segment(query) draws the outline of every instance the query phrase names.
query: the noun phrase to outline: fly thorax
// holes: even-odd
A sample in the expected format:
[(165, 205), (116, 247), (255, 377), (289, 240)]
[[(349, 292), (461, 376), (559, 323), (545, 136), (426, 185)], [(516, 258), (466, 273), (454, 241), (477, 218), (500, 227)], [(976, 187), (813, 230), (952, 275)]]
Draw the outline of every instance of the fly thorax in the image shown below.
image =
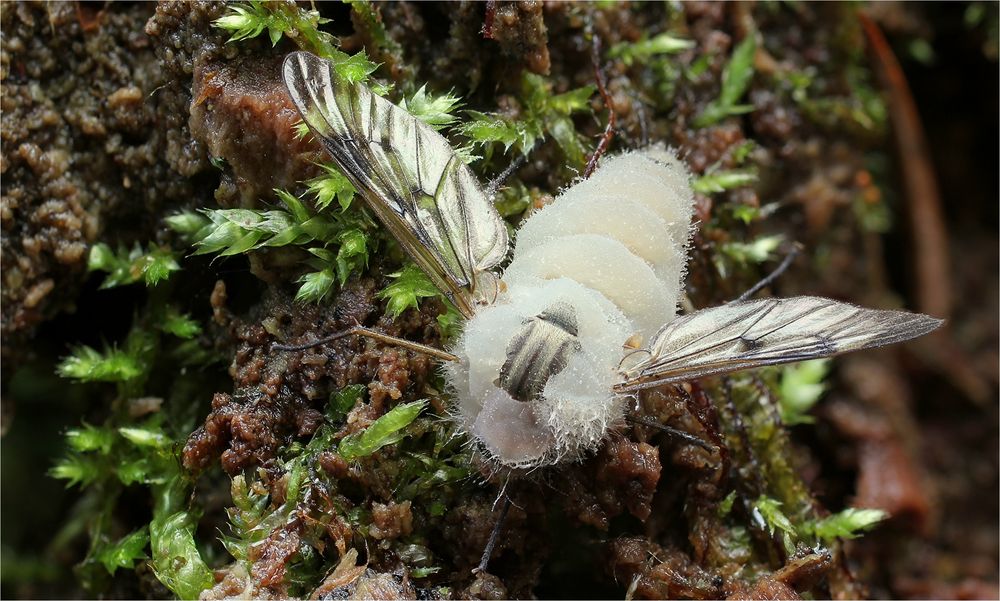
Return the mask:
[(506, 391), (517, 401), (530, 402), (539, 400), (549, 379), (564, 369), (573, 353), (580, 351), (581, 347), (578, 337), (578, 325), (575, 309), (566, 302), (558, 302), (539, 314), (524, 321), (507, 346), (506, 359), (495, 382), (496, 386)]

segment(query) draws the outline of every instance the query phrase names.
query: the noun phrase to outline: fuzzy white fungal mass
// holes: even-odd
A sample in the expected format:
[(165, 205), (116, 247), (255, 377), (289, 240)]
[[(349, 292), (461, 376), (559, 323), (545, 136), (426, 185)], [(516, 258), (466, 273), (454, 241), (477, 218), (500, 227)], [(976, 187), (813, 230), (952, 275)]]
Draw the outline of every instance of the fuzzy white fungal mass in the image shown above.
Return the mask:
[[(622, 417), (625, 399), (612, 393), (625, 341), (637, 332), (647, 339), (674, 316), (683, 279), (693, 204), (688, 172), (681, 162), (661, 145), (608, 158), (591, 178), (568, 188), (551, 204), (528, 218), (518, 233), (512, 261), (502, 278), (507, 287), (492, 306), (481, 309), (470, 319), (453, 351), (463, 360), (446, 368), (457, 398), (457, 420), (490, 455), (504, 465), (527, 467), (554, 463), (595, 448), (611, 424)], [(575, 319), (575, 347), (561, 347), (565, 361), (550, 360), (564, 334), (548, 337), (534, 332), (555, 331), (535, 327), (541, 315), (563, 302), (570, 307)], [(535, 399), (518, 399), (500, 383), (502, 370), (548, 370), (542, 394)], [(522, 355), (528, 357), (521, 366), (512, 359)]]

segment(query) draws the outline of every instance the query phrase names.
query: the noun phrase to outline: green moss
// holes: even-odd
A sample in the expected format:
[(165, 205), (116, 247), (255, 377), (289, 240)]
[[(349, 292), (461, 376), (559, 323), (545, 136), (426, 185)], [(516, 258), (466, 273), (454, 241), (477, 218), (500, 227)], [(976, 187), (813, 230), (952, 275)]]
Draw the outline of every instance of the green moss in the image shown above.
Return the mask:
[(704, 127), (718, 122), (728, 117), (747, 113), (753, 110), (753, 105), (737, 103), (744, 96), (754, 75), (754, 58), (756, 51), (756, 32), (749, 32), (734, 50), (729, 62), (723, 71), (720, 93), (716, 99), (709, 103), (693, 122), (695, 127)]

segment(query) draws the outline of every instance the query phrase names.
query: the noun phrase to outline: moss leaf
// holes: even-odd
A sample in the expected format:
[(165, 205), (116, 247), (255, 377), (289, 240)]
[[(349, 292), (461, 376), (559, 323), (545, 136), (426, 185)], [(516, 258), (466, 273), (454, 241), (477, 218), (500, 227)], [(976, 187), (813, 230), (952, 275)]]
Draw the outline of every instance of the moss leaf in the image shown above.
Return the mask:
[(425, 399), (409, 403), (398, 405), (371, 424), (368, 428), (361, 432), (349, 435), (341, 440), (338, 451), (343, 458), (350, 460), (369, 455), (381, 448), (399, 441), (404, 436), (400, 431), (414, 421), (426, 405)]

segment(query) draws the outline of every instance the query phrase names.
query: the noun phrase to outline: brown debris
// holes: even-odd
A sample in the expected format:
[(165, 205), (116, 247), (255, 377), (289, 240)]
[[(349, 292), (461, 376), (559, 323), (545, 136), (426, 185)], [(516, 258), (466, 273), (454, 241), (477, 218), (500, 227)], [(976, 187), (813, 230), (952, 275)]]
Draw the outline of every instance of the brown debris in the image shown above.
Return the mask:
[(200, 62), (195, 64), (190, 123), (192, 137), (202, 143), (212, 157), (225, 160), (227, 167), (223, 177), (232, 177), (232, 186), (223, 181), (223, 189), (233, 193), (215, 199), (224, 206), (254, 206), (262, 200), (273, 197), (273, 188), (294, 189), (297, 183), (315, 175), (318, 170), (312, 161), (318, 159), (319, 145), (309, 136), (303, 139), (296, 138), (293, 126), (300, 121), (300, 116), (288, 96), (280, 77), (281, 56), (266, 58), (248, 57), (222, 62)]
[(411, 534), (413, 529), (413, 517), (410, 500), (399, 503), (392, 502), (385, 504), (376, 502), (372, 504), (372, 522), (369, 528), (369, 532), (373, 538), (380, 540), (390, 540)]
[(107, 222), (129, 222), (128, 237), (152, 238), (151, 219), (162, 207), (202, 196), (160, 159), (171, 156), (171, 133), (159, 119), (186, 111), (170, 95), (150, 95), (164, 81), (148, 39), (135, 35), (151, 12), (150, 4), (108, 7), (95, 16), (87, 3), (21, 3), (5, 4), (2, 14), (3, 39), (0, 45), (0, 80), (3, 84), (0, 171), (4, 183), (0, 197), (0, 254), (3, 258), (2, 313), (0, 320), (4, 360), (13, 358), (13, 346), (29, 337), (32, 328), (58, 311), (70, 308), (85, 277), (89, 246), (103, 236), (116, 248), (120, 231), (107, 231)]
[(565, 502), (566, 512), (582, 522), (604, 530), (608, 528), (609, 520), (625, 511), (643, 521), (650, 516), (651, 509), (650, 504), (660, 477), (661, 467), (658, 448), (645, 443), (628, 440), (619, 436), (611, 436), (592, 459), (580, 465), (569, 467), (560, 474), (564, 481), (559, 488), (565, 488), (566, 493)]
[(484, 38), (497, 41), (502, 52), (511, 64), (524, 64), (528, 70), (538, 74), (548, 75), (550, 68), (547, 31), (544, 21), (544, 6), (542, 2), (534, 0), (519, 2), (496, 2), (494, 6), (487, 7), (489, 17), (484, 27)]
[(802, 598), (798, 593), (779, 579), (769, 575), (762, 575), (749, 588), (743, 583), (733, 590), (726, 593), (726, 599), (736, 601), (797, 600)]
[[(295, 439), (308, 439), (322, 422), (322, 410), (329, 395), (350, 384), (365, 383), (369, 385), (369, 403), (360, 404), (349, 416), (345, 434), (365, 428), (408, 394), (421, 392), (434, 367), (427, 357), (395, 349), (385, 349), (369, 339), (353, 337), (303, 351), (287, 352), (272, 350), (270, 345), (277, 340), (267, 330), (285, 334), (282, 342), (299, 342), (303, 331), (319, 337), (371, 320), (376, 313), (375, 284), (370, 280), (353, 280), (347, 284), (331, 308), (322, 309), (313, 305), (291, 305), (286, 298), (273, 297), (260, 324), (234, 321), (235, 336), (240, 342), (230, 369), (234, 376), (235, 392), (231, 394), (217, 393), (213, 399), (212, 408), (203, 425), (190, 436), (183, 453), (184, 466), (192, 470), (203, 470), (220, 452), (224, 469), (230, 473), (262, 464), (274, 456), (279, 448)], [(432, 344), (436, 342), (437, 330), (435, 318), (441, 307), (429, 302), (419, 311), (409, 311), (394, 322), (385, 317), (376, 327), (384, 333)]]
[(639, 537), (623, 537), (609, 544), (610, 560), (608, 566), (617, 582), (625, 584), (634, 599), (716, 599), (721, 597), (723, 579), (704, 570), (692, 562), (684, 552), (677, 549), (666, 548)]

